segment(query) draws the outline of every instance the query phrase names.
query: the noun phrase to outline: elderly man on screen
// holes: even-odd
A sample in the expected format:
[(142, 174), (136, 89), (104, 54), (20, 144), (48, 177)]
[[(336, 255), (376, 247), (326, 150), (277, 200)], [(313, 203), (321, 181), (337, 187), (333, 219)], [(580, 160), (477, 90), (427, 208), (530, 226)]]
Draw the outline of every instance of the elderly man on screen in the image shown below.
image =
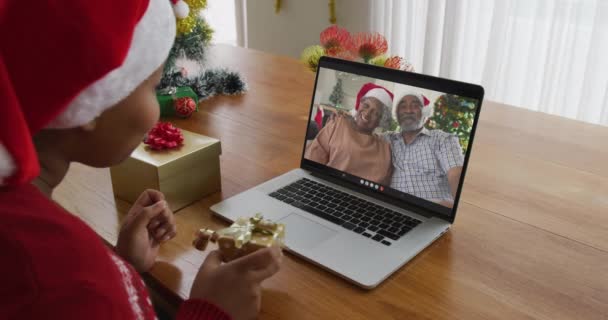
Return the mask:
[(391, 145), (393, 170), (390, 187), (452, 208), (463, 166), (464, 156), (457, 137), (441, 130), (428, 130), (424, 125), (433, 112), (433, 108), (428, 99), (421, 94), (411, 93), (402, 97), (393, 111), (393, 116), (399, 123), (401, 131), (392, 133), (385, 136)]

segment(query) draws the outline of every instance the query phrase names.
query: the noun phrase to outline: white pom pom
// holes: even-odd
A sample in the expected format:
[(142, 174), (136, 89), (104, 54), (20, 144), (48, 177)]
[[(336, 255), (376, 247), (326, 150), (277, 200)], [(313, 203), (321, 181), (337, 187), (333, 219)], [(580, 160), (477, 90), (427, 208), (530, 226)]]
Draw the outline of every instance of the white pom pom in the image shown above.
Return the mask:
[(178, 70), (182, 72), (182, 76), (189, 79), (193, 79), (202, 74), (203, 71), (200, 62), (193, 60), (188, 59), (184, 57), (178, 57), (174, 63), (174, 67)]
[(184, 1), (182, 0), (178, 0), (173, 6), (174, 14), (175, 14), (177, 18), (182, 19), (187, 17), (189, 13), (189, 8), (188, 4)]

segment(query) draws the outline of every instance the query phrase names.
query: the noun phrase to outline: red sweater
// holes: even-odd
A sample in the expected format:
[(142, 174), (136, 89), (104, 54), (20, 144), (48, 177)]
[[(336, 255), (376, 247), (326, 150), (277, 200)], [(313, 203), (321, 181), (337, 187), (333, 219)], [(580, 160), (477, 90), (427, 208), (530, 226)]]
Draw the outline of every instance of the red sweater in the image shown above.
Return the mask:
[[(139, 275), (131, 266), (105, 246), (95, 232), (79, 219), (48, 199), (35, 187), (29, 184), (10, 189), (0, 189), (0, 319), (88, 319), (155, 319), (155, 314), (144, 284)], [(213, 305), (202, 300), (188, 300), (181, 307), (175, 319), (229, 319), (226, 313)]]

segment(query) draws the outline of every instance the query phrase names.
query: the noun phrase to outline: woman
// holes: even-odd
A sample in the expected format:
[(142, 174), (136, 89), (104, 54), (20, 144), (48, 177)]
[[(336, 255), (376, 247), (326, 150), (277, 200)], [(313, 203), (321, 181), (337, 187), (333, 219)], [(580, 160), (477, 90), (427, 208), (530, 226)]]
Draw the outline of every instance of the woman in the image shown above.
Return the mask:
[[(162, 193), (152, 190), (144, 191), (127, 214), (114, 251), (106, 247), (91, 228), (51, 200), (52, 190), (64, 179), (71, 161), (97, 167), (107, 167), (118, 164), (130, 154), (158, 119), (160, 110), (154, 92), (175, 35), (175, 18), (168, 0), (42, 1), (27, 2), (16, 0), (0, 5), (0, 103), (2, 110), (0, 121), (0, 271), (0, 319), (154, 319), (155, 315), (143, 282), (137, 272), (147, 272), (154, 264), (160, 245), (176, 235), (175, 221)], [(260, 305), (260, 283), (278, 271), (281, 258), (280, 248), (259, 250), (248, 256), (224, 264), (218, 251), (210, 252), (195, 278), (189, 299), (180, 308), (176, 319), (250, 319), (256, 316)], [(26, 42), (36, 46), (35, 50), (22, 44)]]
[(393, 94), (385, 88), (368, 82), (359, 91), (355, 108), (356, 112), (354, 119), (347, 116), (337, 116), (327, 122), (305, 152), (305, 158), (370, 181), (386, 185), (390, 183), (391, 169), (391, 153), (389, 143), (373, 132), (379, 127), (387, 129), (390, 124), (391, 110)]

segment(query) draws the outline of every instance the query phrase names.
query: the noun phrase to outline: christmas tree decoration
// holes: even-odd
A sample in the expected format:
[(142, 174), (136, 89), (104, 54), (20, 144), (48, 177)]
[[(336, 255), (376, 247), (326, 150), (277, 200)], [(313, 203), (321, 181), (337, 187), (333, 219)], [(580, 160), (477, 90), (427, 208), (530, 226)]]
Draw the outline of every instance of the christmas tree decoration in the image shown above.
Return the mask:
[(191, 88), (198, 97), (199, 101), (208, 99), (217, 95), (238, 95), (247, 91), (247, 85), (243, 80), (239, 73), (227, 70), (228, 69), (215, 69), (205, 70), (201, 75), (194, 77), (185, 77), (182, 72), (176, 72), (161, 79), (159, 87), (167, 89), (172, 85)]
[(151, 149), (156, 150), (172, 149), (181, 146), (184, 140), (183, 135), (180, 129), (174, 126), (168, 122), (159, 122), (149, 131), (144, 140), (144, 144), (148, 145)]
[(183, 34), (191, 33), (197, 25), (205, 23), (204, 20), (200, 19), (200, 11), (206, 8), (207, 4), (206, 0), (172, 0), (174, 12), (176, 16), (176, 26), (178, 35)]
[(439, 129), (457, 136), (464, 152), (468, 149), (469, 139), (473, 124), (477, 106), (476, 101), (472, 99), (449, 94), (445, 94), (436, 99), (434, 106), (434, 113), (429, 119), (426, 125), (427, 129)]
[(193, 10), (198, 11), (199, 11), (206, 8), (207, 6), (207, 0), (184, 0), (182, 1), (186, 1)]
[[(335, 0), (329, 0), (328, 4), (329, 12), (329, 21), (331, 24), (335, 24), (337, 22), (335, 4)], [(275, 14), (279, 14), (282, 8), (282, 0), (275, 0), (274, 4), (274, 8)]]
[(285, 226), (281, 224), (264, 219), (262, 215), (258, 213), (254, 217), (248, 218), (238, 218), (230, 227), (216, 231), (205, 228), (198, 230), (193, 241), (193, 246), (198, 250), (202, 251), (206, 250), (209, 242), (217, 243), (220, 251), (226, 262), (236, 259), (261, 249), (276, 246), (282, 247), (284, 243), (285, 231)]
[(328, 5), (329, 7), (329, 17), (330, 15), (329, 22), (332, 24), (336, 24), (337, 20), (336, 16), (335, 1), (336, 0), (330, 0)]
[(170, 73), (176, 68), (175, 63), (180, 58), (189, 60), (202, 65), (205, 57), (206, 49), (209, 45), (213, 35), (213, 31), (203, 18), (198, 18), (192, 32), (185, 34), (179, 34), (177, 35), (173, 46), (170, 52), (165, 65), (164, 74)]
[(174, 13), (178, 19), (182, 19), (186, 18), (189, 14), (190, 10), (188, 5), (185, 1), (181, 0), (176, 0), (178, 1), (173, 2), (173, 7)]
[(280, 0), (275, 0), (275, 5), (274, 3), (275, 10), (275, 14), (278, 14), (280, 12), (282, 4), (282, 1)]
[(342, 79), (338, 79), (329, 98), (330, 102), (332, 103), (334, 107), (338, 107), (342, 105), (342, 102), (344, 97), (343, 84)]
[(200, 99), (208, 99), (217, 95), (237, 95), (241, 94), (247, 90), (247, 87), (241, 76), (236, 72), (230, 71), (226, 69), (214, 69), (210, 70), (206, 70), (203, 74), (196, 78), (191, 82), (194, 90), (199, 95)]
[(341, 28), (336, 25), (331, 25), (320, 33), (320, 46), (310, 46), (304, 49), (301, 56), (301, 60), (315, 73), (320, 58), (325, 55), (345, 60), (358, 61), (379, 66), (413, 72), (415, 68), (405, 59), (398, 56), (387, 57), (388, 43), (385, 37), (378, 33), (358, 33), (353, 36), (345, 29)]
[[(172, 0), (173, 8), (176, 15), (177, 31), (176, 39), (167, 59), (160, 83), (157, 88), (158, 92), (172, 88), (191, 87), (197, 97), (193, 99), (197, 102), (207, 99), (216, 95), (225, 94), (234, 95), (246, 92), (247, 86), (239, 73), (221, 69), (205, 68), (205, 56), (212, 39), (213, 31), (200, 12), (207, 7), (207, 0)], [(161, 114), (168, 115), (175, 115), (174, 111), (165, 110), (161, 103)], [(170, 109), (174, 110), (172, 100)]]
[(196, 102), (190, 97), (183, 97), (175, 100), (174, 105), (175, 112), (179, 117), (186, 118), (190, 117), (192, 114), (196, 109)]

